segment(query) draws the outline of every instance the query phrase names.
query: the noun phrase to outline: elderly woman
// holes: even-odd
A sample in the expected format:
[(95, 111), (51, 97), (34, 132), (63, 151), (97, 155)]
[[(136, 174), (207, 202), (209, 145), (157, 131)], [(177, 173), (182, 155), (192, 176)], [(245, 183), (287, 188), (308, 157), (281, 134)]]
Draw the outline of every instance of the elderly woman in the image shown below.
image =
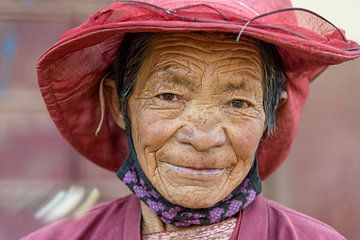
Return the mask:
[(291, 8), (290, 2), (283, 0), (261, 1), (246, 0), (242, 1), (178, 1), (153, 0), (145, 2), (125, 1), (118, 2), (92, 16), (83, 25), (66, 33), (60, 41), (40, 58), (38, 69), (39, 84), (45, 101), (52, 117), (63, 136), (82, 154), (95, 163), (110, 170), (118, 171), (117, 175), (134, 194), (99, 206), (78, 219), (72, 219), (54, 224), (30, 235), (24, 239), (326, 239), (345, 239), (329, 226), (266, 199), (261, 194), (261, 181), (273, 172), (287, 155), (298, 124), (300, 113), (308, 94), (309, 82), (328, 66), (359, 57), (360, 49), (356, 43), (346, 40), (341, 31), (319, 16), (307, 10)]

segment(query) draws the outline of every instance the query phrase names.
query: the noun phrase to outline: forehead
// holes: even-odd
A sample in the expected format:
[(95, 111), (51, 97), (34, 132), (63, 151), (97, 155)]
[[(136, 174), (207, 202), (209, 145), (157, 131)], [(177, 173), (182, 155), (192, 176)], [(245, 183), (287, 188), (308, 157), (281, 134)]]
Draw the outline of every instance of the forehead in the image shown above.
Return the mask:
[(155, 76), (162, 76), (176, 73), (178, 81), (186, 78), (193, 82), (201, 83), (205, 76), (214, 78), (215, 77), (221, 79), (216, 84), (227, 83), (228, 80), (233, 84), (244, 82), (249, 79), (262, 82), (263, 76), (263, 66), (261, 53), (257, 41), (249, 38), (243, 38), (237, 42), (234, 35), (221, 33), (162, 33), (155, 36), (148, 49), (142, 66), (140, 72), (147, 74), (146, 79), (162, 81), (165, 78), (158, 78)]

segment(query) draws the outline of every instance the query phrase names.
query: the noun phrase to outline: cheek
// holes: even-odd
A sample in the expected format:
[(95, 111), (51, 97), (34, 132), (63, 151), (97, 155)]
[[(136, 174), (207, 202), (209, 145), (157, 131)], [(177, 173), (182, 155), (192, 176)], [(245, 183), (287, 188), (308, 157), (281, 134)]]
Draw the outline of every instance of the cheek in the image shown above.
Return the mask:
[(134, 147), (140, 164), (145, 174), (149, 179), (154, 184), (156, 173), (157, 166), (156, 159), (156, 153), (168, 140), (173, 134), (176, 130), (175, 125), (173, 120), (165, 120), (161, 117), (148, 111), (145, 110), (137, 113), (136, 118), (131, 120), (132, 126), (132, 135)]
[(178, 127), (177, 126), (176, 120), (172, 119), (165, 119), (155, 114), (147, 114), (144, 111), (143, 117), (139, 116), (137, 123), (137, 127), (133, 126), (133, 131), (138, 132), (136, 138), (140, 140), (138, 142), (140, 149), (138, 150), (142, 151), (145, 149), (150, 152), (154, 152), (158, 150), (163, 145), (167, 142), (176, 131)]
[(238, 131), (237, 133), (233, 135), (233, 139), (232, 141), (234, 145), (234, 148), (238, 155), (244, 155), (245, 158), (252, 157), (254, 154), (257, 148), (262, 135), (262, 131), (260, 128), (259, 130), (252, 128), (247, 128), (239, 130)]
[(263, 133), (263, 129), (260, 125), (255, 122), (247, 124), (243, 124), (242, 127), (234, 126), (228, 130), (229, 132), (229, 140), (233, 147), (235, 154), (237, 158), (237, 162), (229, 177), (231, 181), (242, 181), (246, 176), (252, 165), (257, 148)]

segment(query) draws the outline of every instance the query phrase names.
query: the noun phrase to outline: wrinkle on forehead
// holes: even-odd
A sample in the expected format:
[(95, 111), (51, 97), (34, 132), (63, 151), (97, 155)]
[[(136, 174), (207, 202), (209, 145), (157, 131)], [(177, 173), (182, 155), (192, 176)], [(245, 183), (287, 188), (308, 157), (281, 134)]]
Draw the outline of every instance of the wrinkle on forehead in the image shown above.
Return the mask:
[[(233, 35), (220, 33), (161, 33), (155, 37), (151, 47), (150, 56), (154, 59), (152, 62), (152, 71), (156, 71), (163, 68), (176, 64), (181, 66), (189, 71), (201, 71), (207, 64), (216, 64), (216, 73), (228, 73), (246, 70), (254, 71), (262, 69), (262, 59), (259, 55), (260, 50), (256, 41), (249, 38), (243, 38), (237, 43)], [(250, 64), (243, 65), (237, 64), (243, 62), (249, 62)], [(189, 62), (190, 57), (193, 61)]]
[[(141, 70), (147, 73), (145, 78), (155, 80), (158, 78), (164, 80), (168, 74), (177, 83), (181, 82), (184, 83), (184, 79), (191, 79), (192, 83), (189, 87), (202, 85), (204, 78), (216, 78), (218, 81), (210, 83), (218, 85), (220, 82), (228, 82), (227, 86), (223, 86), (219, 87), (226, 90), (235, 89), (241, 89), (246, 90), (262, 83), (264, 73), (261, 53), (257, 41), (249, 38), (243, 38), (238, 42), (235, 41), (235, 37), (231, 34), (217, 33), (159, 33), (153, 40), (147, 53), (147, 56)], [(238, 82), (248, 82), (245, 85)]]

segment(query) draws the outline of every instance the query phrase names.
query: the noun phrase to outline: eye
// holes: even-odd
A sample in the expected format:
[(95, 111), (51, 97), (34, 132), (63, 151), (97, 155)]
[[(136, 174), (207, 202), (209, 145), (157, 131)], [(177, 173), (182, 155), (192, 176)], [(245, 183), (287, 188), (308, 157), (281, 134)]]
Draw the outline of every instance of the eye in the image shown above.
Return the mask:
[(162, 100), (168, 101), (172, 101), (177, 99), (177, 96), (175, 94), (171, 93), (165, 93), (158, 95), (158, 98)]
[(230, 106), (236, 108), (245, 108), (249, 107), (249, 103), (246, 101), (238, 99), (234, 99), (236, 100), (232, 100), (230, 103)]

